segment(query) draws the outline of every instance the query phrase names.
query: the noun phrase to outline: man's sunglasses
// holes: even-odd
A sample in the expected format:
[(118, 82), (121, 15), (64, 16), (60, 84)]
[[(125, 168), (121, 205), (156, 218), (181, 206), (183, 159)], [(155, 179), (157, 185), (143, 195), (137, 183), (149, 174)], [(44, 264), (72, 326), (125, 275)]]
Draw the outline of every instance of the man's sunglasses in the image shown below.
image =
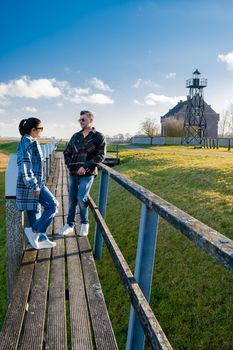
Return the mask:
[(84, 122), (85, 120), (85, 118), (81, 118), (77, 121), (82, 122), (80, 121)]

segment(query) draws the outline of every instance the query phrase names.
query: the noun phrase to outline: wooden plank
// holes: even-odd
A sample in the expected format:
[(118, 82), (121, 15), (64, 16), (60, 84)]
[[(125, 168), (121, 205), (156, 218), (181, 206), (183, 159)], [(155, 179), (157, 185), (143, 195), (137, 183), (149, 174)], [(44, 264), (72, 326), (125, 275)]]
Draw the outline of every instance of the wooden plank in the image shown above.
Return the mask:
[(99, 164), (99, 167), (118, 183), (137, 198), (149, 207), (154, 209), (158, 214), (174, 227), (177, 229), (193, 242), (193, 243), (204, 251), (219, 263), (232, 272), (233, 272), (233, 241), (220, 233), (204, 224), (190, 215), (171, 204), (133, 181), (126, 178), (126, 177), (102, 164)]
[[(48, 285), (50, 262), (51, 249), (42, 249), (44, 250), (39, 250), (38, 255), (37, 262), (35, 266), (35, 271), (33, 280), (31, 288), (31, 294), (29, 302), (29, 307), (25, 319), (23, 334), (21, 342), (20, 350), (43, 349), (44, 332), (44, 328), (46, 312), (47, 297)], [(58, 175), (58, 167), (53, 169), (53, 174), (52, 172), (47, 183), (47, 187), (53, 191), (55, 186), (52, 186), (52, 183), (55, 182)], [(52, 232), (52, 226), (51, 224), (47, 232), (49, 236)]]
[(103, 294), (99, 280), (95, 265), (91, 247), (87, 238), (85, 237), (79, 237), (78, 239), (84, 277), (89, 308), (91, 319), (93, 331), (95, 339), (96, 348), (100, 350), (110, 350), (118, 349), (117, 344), (109, 317)]
[(153, 349), (171, 350), (172, 348), (148, 303), (141, 290), (121, 252), (114, 239), (103, 218), (100, 213), (98, 208), (90, 196), (89, 198), (90, 206), (94, 214), (96, 220), (99, 225), (104, 239), (107, 247), (114, 262), (117, 268), (126, 291), (130, 298), (132, 304), (136, 313), (140, 320), (146, 336), (151, 345)]
[(36, 258), (37, 252), (36, 250), (27, 250), (24, 254), (14, 290), (12, 300), (8, 307), (8, 308), (4, 324), (0, 334), (0, 350), (10, 350), (17, 349), (18, 344), (21, 330), (24, 318), (31, 283), (34, 267), (34, 263)]
[[(48, 309), (48, 313), (46, 333), (46, 338), (45, 349), (50, 349), (54, 350), (67, 349), (66, 318), (65, 295), (65, 252), (64, 241), (61, 237), (56, 236), (55, 240), (57, 244), (52, 253), (51, 272), (51, 278), (49, 290)], [(60, 170), (57, 186), (56, 193), (56, 197), (60, 204), (59, 211), (57, 215), (54, 219), (54, 234), (57, 235), (58, 230), (62, 227), (63, 223), (62, 210), (61, 191), (62, 181), (62, 173)], [(58, 153), (59, 161), (59, 168), (60, 166), (60, 156)]]
[[(91, 328), (86, 298), (79, 252), (78, 248), (77, 241), (75, 234), (71, 234), (66, 237), (67, 265), (68, 270), (69, 292), (70, 318), (71, 336), (71, 348), (74, 350), (83, 349), (93, 349), (92, 341)], [(67, 213), (68, 209), (67, 184), (67, 180), (66, 175), (65, 168), (63, 168), (64, 173), (63, 186), (63, 205), (64, 213)]]
[(46, 306), (48, 283), (49, 272), (50, 258), (50, 249), (49, 249), (39, 251), (37, 262), (35, 268), (35, 272), (33, 280), (33, 284), (31, 290), (31, 294), (29, 302), (29, 308), (25, 320), (24, 330), (20, 350), (42, 349), (43, 345), (44, 331), (44, 327), (46, 311)]

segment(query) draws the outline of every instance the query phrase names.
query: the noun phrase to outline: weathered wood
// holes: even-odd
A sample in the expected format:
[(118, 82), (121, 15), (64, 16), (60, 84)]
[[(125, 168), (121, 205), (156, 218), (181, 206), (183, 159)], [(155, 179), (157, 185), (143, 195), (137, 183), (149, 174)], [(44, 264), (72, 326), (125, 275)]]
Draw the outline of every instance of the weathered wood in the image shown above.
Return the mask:
[(0, 334), (0, 350), (10, 350), (17, 349), (18, 344), (21, 330), (23, 322), (31, 283), (34, 267), (34, 263), (36, 258), (37, 252), (34, 250), (25, 251), (20, 269), (18, 275), (15, 286), (11, 303), (9, 304), (8, 309), (3, 327)]
[(124, 176), (100, 163), (99, 167), (118, 183), (150, 208), (152, 208), (163, 218), (182, 233), (200, 248), (226, 268), (232, 272), (233, 272), (233, 241), (228, 238), (217, 231), (209, 227), (173, 205), (143, 187), (128, 179)]
[[(79, 253), (76, 236), (75, 234), (71, 234), (66, 237), (66, 243), (67, 263), (68, 273), (69, 295), (70, 316), (71, 338), (71, 347), (73, 350), (84, 349), (93, 349), (91, 330), (91, 325), (90, 325), (88, 309), (83, 278), (82, 270)], [(67, 181), (65, 168), (63, 168), (63, 194), (67, 194)], [(68, 209), (68, 196), (63, 197), (63, 207), (65, 214)]]
[(121, 252), (114, 239), (103, 218), (100, 213), (98, 208), (90, 196), (89, 199), (90, 206), (102, 232), (105, 242), (112, 258), (117, 268), (121, 278), (124, 286), (129, 296), (136, 313), (140, 320), (146, 336), (151, 345), (153, 349), (164, 349), (171, 350), (172, 348), (156, 318), (151, 309), (131, 271)]
[(33, 280), (33, 284), (31, 290), (31, 294), (29, 302), (29, 308), (25, 318), (25, 322), (24, 327), (20, 350), (42, 349), (43, 345), (44, 333), (44, 327), (46, 311), (46, 306), (48, 283), (49, 272), (50, 258), (50, 249), (39, 251), (36, 265), (35, 266), (35, 272)]
[(92, 252), (90, 245), (86, 237), (79, 237), (79, 243), (82, 265), (85, 283), (88, 302), (92, 325), (94, 335), (95, 339), (96, 349), (104, 350), (110, 350), (118, 349), (117, 343), (115, 338), (105, 302), (103, 293), (101, 287), (96, 269)]
[(23, 230), (23, 221), (24, 217), (22, 211), (18, 211), (16, 208), (16, 198), (6, 198), (6, 258), (7, 256), (6, 265), (7, 287), (7, 298), (8, 304), (11, 300), (15, 283), (20, 266), (23, 254), (23, 250), (25, 249), (25, 240)]
[(63, 225), (62, 210), (61, 192), (62, 180), (61, 171), (59, 175), (56, 192), (56, 197), (59, 203), (59, 210), (58, 215), (54, 219), (54, 233), (56, 236), (55, 240), (57, 245), (53, 248), (51, 265), (51, 273), (49, 293), (48, 306), (48, 314), (46, 332), (46, 339), (45, 348), (54, 350), (67, 349), (66, 315), (65, 296), (65, 253), (64, 240), (56, 235), (57, 233)]

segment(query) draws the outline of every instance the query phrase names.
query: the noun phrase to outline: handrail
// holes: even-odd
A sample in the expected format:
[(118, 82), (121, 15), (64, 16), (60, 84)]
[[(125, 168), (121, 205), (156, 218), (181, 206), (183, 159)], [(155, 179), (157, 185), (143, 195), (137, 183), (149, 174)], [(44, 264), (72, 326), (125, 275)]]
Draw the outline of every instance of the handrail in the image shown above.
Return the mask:
[[(124, 285), (131, 300), (131, 307), (126, 348), (126, 350), (140, 350), (144, 349), (144, 335), (146, 335), (153, 349), (172, 349), (162, 329), (158, 330), (157, 325), (153, 330), (153, 325), (159, 323), (153, 314), (152, 318), (145, 319), (144, 307), (152, 312), (146, 300), (149, 302), (151, 289), (158, 228), (159, 217), (161, 217), (192, 241), (195, 245), (201, 249), (230, 271), (233, 272), (233, 241), (163, 199), (116, 171), (101, 163), (98, 168), (102, 171), (100, 185), (98, 209), (90, 197), (89, 202), (97, 223), (93, 249), (94, 253), (95, 259), (101, 259), (103, 239), (104, 239), (111, 256), (119, 272)], [(140, 224), (138, 239), (137, 252), (134, 278), (123, 257), (104, 220), (106, 211), (107, 201), (108, 186), (109, 176), (134, 196), (142, 202), (142, 206)], [(139, 302), (139, 295), (132, 288), (132, 281), (137, 284), (139, 292), (144, 294), (145, 299)], [(152, 325), (149, 323), (152, 319)]]
[(176, 228), (200, 248), (226, 268), (232, 272), (233, 272), (233, 241), (225, 236), (196, 219), (153, 193), (142, 186), (137, 184), (123, 175), (104, 165), (100, 164), (99, 166), (103, 171), (147, 206), (154, 209), (158, 214), (175, 228)]
[(172, 348), (162, 329), (153, 312), (150, 306), (142, 292), (125, 259), (113, 237), (100, 212), (97, 206), (91, 197), (88, 198), (90, 207), (95, 217), (96, 221), (99, 225), (104, 239), (108, 249), (120, 275), (125, 288), (131, 300), (132, 304), (138, 315), (147, 338), (151, 345), (153, 349), (164, 350), (172, 350)]

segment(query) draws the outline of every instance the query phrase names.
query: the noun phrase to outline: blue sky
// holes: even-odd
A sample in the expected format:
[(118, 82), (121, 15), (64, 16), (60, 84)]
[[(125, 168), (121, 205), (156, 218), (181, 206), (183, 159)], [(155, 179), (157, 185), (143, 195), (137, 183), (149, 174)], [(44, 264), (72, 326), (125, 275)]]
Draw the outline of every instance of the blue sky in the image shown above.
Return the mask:
[(79, 128), (77, 121), (80, 109), (88, 109), (94, 112), (96, 128), (108, 135), (123, 133), (135, 134), (140, 128), (140, 122), (147, 117), (154, 118), (159, 124), (160, 116), (164, 114), (186, 95), (185, 81), (192, 76), (192, 72), (197, 68), (208, 81), (208, 85), (205, 91), (205, 100), (221, 115), (233, 99), (233, 2), (224, 0), (220, 1), (159, 1), (118, 1), (114, 0), (82, 1), (14, 1), (1, 3), (0, 24), (0, 136), (18, 136), (17, 125), (23, 117), (36, 116), (43, 121), (45, 128), (44, 135), (68, 138)]

